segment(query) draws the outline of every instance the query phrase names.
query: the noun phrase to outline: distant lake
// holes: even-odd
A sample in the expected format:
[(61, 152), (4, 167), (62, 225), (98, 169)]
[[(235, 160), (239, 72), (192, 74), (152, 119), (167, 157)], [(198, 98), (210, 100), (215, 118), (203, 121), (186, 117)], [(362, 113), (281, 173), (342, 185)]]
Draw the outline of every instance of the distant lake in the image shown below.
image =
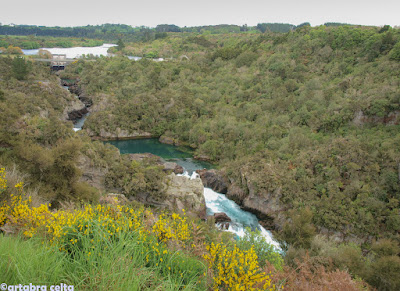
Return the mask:
[[(67, 58), (71, 58), (72, 59), (81, 57), (83, 54), (88, 55), (93, 54), (91, 55), (98, 56), (111, 56), (112, 54), (107, 53), (107, 50), (111, 47), (116, 46), (116, 44), (103, 44), (102, 46), (92, 47), (82, 47), (60, 48), (40, 48), (48, 51), (52, 54), (65, 54)], [(37, 55), (39, 51), (39, 49), (35, 49), (27, 50), (23, 49), (22, 52), (26, 55)]]

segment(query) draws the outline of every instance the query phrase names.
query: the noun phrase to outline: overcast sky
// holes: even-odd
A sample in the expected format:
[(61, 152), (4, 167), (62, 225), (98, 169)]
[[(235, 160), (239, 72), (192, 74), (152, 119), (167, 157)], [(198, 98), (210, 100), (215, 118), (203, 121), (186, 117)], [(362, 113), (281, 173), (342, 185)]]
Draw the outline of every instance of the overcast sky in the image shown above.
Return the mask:
[(289, 23), (297, 25), (303, 22), (310, 22), (313, 27), (327, 22), (341, 22), (353, 24), (372, 25), (380, 26), (386, 24), (393, 26), (400, 26), (400, 0), (383, 0), (379, 1), (365, 0), (272, 0), (200, 0), (196, 1), (186, 0), (154, 0), (150, 1), (120, 0), (103, 1), (81, 0), (56, 1), (51, 0), (1, 0), (0, 11), (0, 24), (23, 24), (53, 26), (70, 26), (93, 25), (107, 23), (117, 23), (135, 26), (147, 26), (154, 27), (158, 24), (174, 24), (180, 26), (195, 26), (220, 24), (255, 25), (262, 22), (270, 22)]

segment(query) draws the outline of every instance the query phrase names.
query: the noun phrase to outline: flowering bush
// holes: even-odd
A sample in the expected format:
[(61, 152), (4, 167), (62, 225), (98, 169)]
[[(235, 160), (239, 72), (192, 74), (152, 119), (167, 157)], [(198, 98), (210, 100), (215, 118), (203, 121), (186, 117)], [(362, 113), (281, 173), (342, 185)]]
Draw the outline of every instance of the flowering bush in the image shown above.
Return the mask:
[(213, 243), (207, 248), (209, 252), (204, 257), (213, 273), (213, 279), (214, 283), (213, 288), (217, 291), (220, 287), (224, 290), (241, 290), (245, 291), (250, 290), (257, 290), (256, 285), (262, 284), (264, 290), (275, 290), (275, 286), (271, 286), (270, 276), (260, 271), (256, 254), (253, 247), (249, 250), (245, 251), (240, 250), (235, 244), (232, 250), (229, 250), (225, 244), (221, 243), (216, 245)]
[(171, 217), (169, 217), (164, 214), (160, 215), (157, 222), (153, 225), (153, 231), (157, 238), (162, 242), (166, 242), (170, 240), (175, 242), (179, 244), (181, 243), (185, 243), (191, 239), (191, 234), (189, 230), (189, 226), (187, 222), (187, 218), (183, 217), (176, 213), (173, 213)]
[[(212, 275), (213, 289), (234, 290), (254, 290), (261, 285), (264, 290), (275, 290), (275, 286), (271, 286), (270, 276), (261, 271), (256, 253), (253, 246), (247, 250), (241, 250), (236, 244), (232, 250), (222, 243), (216, 245), (213, 243), (207, 247), (207, 253), (202, 257), (196, 256), (189, 252), (181, 249), (195, 250), (199, 241), (195, 239), (199, 229), (194, 223), (189, 224), (187, 216), (174, 213), (170, 214), (162, 213), (158, 217), (149, 210), (142, 208), (134, 209), (128, 206), (112, 205), (85, 205), (81, 208), (70, 210), (60, 209), (56, 211), (51, 211), (49, 205), (43, 204), (37, 207), (32, 206), (31, 198), (24, 196), (22, 183), (18, 183), (15, 187), (17, 191), (0, 208), (0, 225), (7, 223), (29, 238), (38, 235), (45, 238), (52, 244), (57, 246), (59, 250), (68, 254), (73, 258), (81, 258), (83, 254), (87, 261), (93, 263), (97, 260), (91, 258), (110, 248), (121, 240), (134, 241), (139, 247), (134, 255), (143, 257), (146, 267), (159, 268), (165, 276), (173, 275), (181, 278), (183, 285), (194, 281), (203, 286), (205, 276)], [(4, 168), (0, 173), (0, 189), (4, 189), (8, 186), (5, 179)], [(205, 259), (211, 272), (207, 273), (202, 259)]]

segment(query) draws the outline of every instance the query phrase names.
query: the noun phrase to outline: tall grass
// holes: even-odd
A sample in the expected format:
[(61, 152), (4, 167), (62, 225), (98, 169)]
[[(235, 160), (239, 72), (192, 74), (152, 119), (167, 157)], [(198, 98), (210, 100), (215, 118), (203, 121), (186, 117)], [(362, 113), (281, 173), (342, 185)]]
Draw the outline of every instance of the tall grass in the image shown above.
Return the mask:
[(55, 284), (58, 282), (63, 282), (66, 278), (65, 266), (66, 258), (65, 254), (58, 251), (53, 247), (45, 246), (40, 239), (34, 238), (26, 241), (20, 237), (4, 236), (0, 234), (0, 282), (10, 285), (23, 284)]
[(20, 237), (1, 236), (0, 241), (0, 281), (9, 284), (26, 284), (53, 285), (63, 283), (75, 286), (75, 290), (206, 290), (203, 274), (206, 270), (205, 266), (198, 260), (178, 251), (172, 252), (152, 238), (148, 238), (144, 242), (139, 232), (121, 233), (111, 241), (104, 239), (103, 231), (98, 225), (98, 229), (93, 236), (78, 234), (79, 244), (74, 244), (69, 248), (68, 252), (60, 251), (58, 247), (49, 245), (41, 239), (34, 238), (26, 240)]

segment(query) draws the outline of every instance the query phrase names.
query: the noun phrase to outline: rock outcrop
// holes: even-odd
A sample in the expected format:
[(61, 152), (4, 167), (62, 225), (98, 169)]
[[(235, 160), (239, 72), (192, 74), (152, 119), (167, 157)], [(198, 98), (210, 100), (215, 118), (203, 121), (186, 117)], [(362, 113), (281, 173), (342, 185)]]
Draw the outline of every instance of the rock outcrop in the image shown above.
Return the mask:
[(361, 126), (368, 123), (379, 124), (392, 125), (396, 125), (400, 124), (400, 111), (394, 111), (384, 116), (376, 116), (365, 115), (363, 111), (359, 110), (355, 115), (354, 120), (353, 118), (352, 122), (354, 125)]
[(264, 227), (268, 229), (280, 229), (283, 225), (285, 221), (285, 218), (283, 214), (284, 206), (280, 203), (281, 189), (279, 188), (271, 192), (264, 190), (256, 190), (256, 188), (252, 182), (251, 175), (241, 171), (241, 175), (240, 188), (236, 181), (230, 178), (230, 184), (226, 195), (228, 198), (233, 200), (240, 205), (243, 209), (256, 215), (259, 220), (259, 223)]
[(169, 171), (170, 171), (176, 174), (183, 174), (184, 170), (183, 167), (174, 162), (165, 162), (163, 163), (164, 167), (164, 171), (168, 172)]
[(209, 161), (207, 162), (211, 161), (211, 159), (208, 155), (202, 154), (197, 154), (199, 155), (194, 155), (194, 158), (198, 160), (205, 161)]
[(158, 198), (154, 197), (148, 193), (139, 193), (134, 197), (129, 197), (146, 205), (167, 209), (182, 214), (184, 211), (187, 215), (198, 217), (202, 219), (206, 219), (206, 210), (205, 199), (203, 194), (204, 188), (200, 179), (189, 179), (183, 176), (177, 176), (173, 173), (166, 177), (165, 184), (165, 189), (162, 198)]
[(129, 159), (131, 160), (138, 161), (142, 161), (145, 159), (152, 159), (154, 163), (164, 167), (164, 172), (171, 173), (171, 172), (177, 174), (183, 174), (183, 168), (176, 163), (172, 162), (167, 162), (162, 158), (158, 156), (149, 153), (146, 153), (142, 154), (128, 154)]
[(71, 102), (70, 100), (68, 104), (64, 109), (62, 119), (66, 121), (68, 120), (73, 121), (80, 118), (79, 116), (80, 116), (85, 113), (81, 113), (85, 111), (86, 111), (87, 114), (87, 109), (85, 105), (79, 99), (75, 99), (75, 97)]
[(220, 212), (218, 213), (214, 213), (214, 217), (215, 223), (218, 223), (231, 222), (231, 218), (225, 213), (224, 212)]
[(152, 159), (153, 162), (161, 166), (163, 166), (165, 172), (170, 173), (172, 172), (176, 174), (181, 174), (184, 172), (183, 167), (174, 162), (168, 162), (163, 159), (160, 157), (150, 153), (144, 153), (140, 154), (128, 154), (129, 159), (132, 160), (141, 161), (145, 159)]
[(208, 188), (210, 188), (214, 191), (219, 193), (226, 194), (228, 190), (228, 183), (224, 176), (219, 172), (218, 172), (214, 169), (210, 170), (205, 169), (195, 171), (199, 174), (204, 186)]
[(177, 176), (172, 173), (167, 178), (167, 187), (165, 193), (165, 197), (166, 197), (164, 202), (169, 209), (175, 211), (182, 213), (182, 209), (184, 209), (186, 213), (190, 215), (199, 217), (202, 219), (206, 219), (206, 208), (204, 194), (204, 187), (202, 183), (200, 178), (192, 179), (182, 176)]
[(221, 212), (219, 213), (214, 213), (214, 215), (209, 217), (213, 217), (214, 220), (217, 227), (218, 228), (221, 230), (228, 230), (230, 225), (231, 219), (226, 213)]
[(68, 115), (68, 120), (75, 122), (81, 118), (86, 114), (89, 112), (87, 107), (85, 105), (84, 107), (78, 110), (74, 110), (67, 113)]
[(248, 178), (246, 174), (241, 172), (241, 179), (240, 184), (233, 179), (228, 179), (223, 171), (213, 170), (200, 170), (196, 171), (200, 176), (205, 187), (209, 187), (215, 191), (226, 195), (230, 199), (234, 201), (244, 209), (256, 215), (260, 224), (269, 229), (280, 229), (284, 222), (284, 217), (282, 213), (283, 207), (280, 202), (281, 190), (279, 189), (270, 193), (256, 191), (254, 186)]
[(79, 86), (78, 86), (77, 82), (75, 83), (66, 83), (69, 84), (65, 86), (68, 86), (68, 90), (73, 94), (78, 95), (76, 96), (80, 96), (83, 92), (82, 88)]
[[(242, 202), (242, 208), (256, 215), (259, 220), (259, 223), (264, 227), (268, 229), (280, 229), (283, 225), (285, 221), (285, 217), (283, 216), (282, 211), (284, 210), (283, 206), (280, 202), (281, 190), (279, 189), (274, 192), (270, 193), (258, 193), (256, 194), (253, 190), (249, 190), (249, 193)], [(249, 189), (252, 189), (252, 185), (248, 184)]]
[(151, 138), (152, 134), (148, 132), (136, 131), (130, 132), (130, 131), (119, 128), (117, 128), (115, 132), (109, 132), (103, 129), (101, 129), (99, 133), (96, 133), (90, 130), (91, 129), (86, 129), (87, 133), (92, 139), (107, 140), (120, 140), (125, 139), (146, 138)]
[(166, 144), (178, 146), (187, 146), (187, 144), (183, 142), (182, 142), (178, 139), (173, 138), (167, 135), (161, 135), (163, 136), (159, 137), (159, 142)]
[(80, 119), (89, 112), (89, 108), (91, 107), (93, 103), (90, 97), (82, 96), (83, 93), (81, 89), (77, 84), (77, 80), (60, 80), (62, 86), (68, 86), (68, 89), (71, 93), (76, 95), (73, 101), (70, 102), (64, 109), (63, 115), (63, 119), (71, 121), (75, 123), (76, 121)]
[(91, 107), (93, 105), (93, 101), (91, 97), (80, 95), (78, 97), (80, 101), (84, 104), (85, 104), (86, 107)]

